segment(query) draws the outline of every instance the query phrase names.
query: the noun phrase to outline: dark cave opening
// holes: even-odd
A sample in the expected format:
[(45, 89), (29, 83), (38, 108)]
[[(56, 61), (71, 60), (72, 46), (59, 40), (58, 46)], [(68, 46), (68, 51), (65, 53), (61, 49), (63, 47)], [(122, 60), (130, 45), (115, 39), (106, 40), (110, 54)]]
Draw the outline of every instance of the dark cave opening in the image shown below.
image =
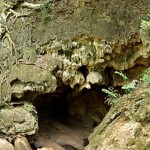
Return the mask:
[(64, 97), (59, 98), (61, 97), (55, 97), (53, 101), (52, 99), (51, 106), (51, 108), (49, 114), (50, 112), (50, 116), (51, 114), (53, 118), (54, 116), (54, 118), (59, 120), (63, 120), (64, 117), (68, 115), (67, 112), (68, 107), (68, 103)]
[[(14, 97), (13, 102), (18, 101), (23, 99), (25, 100), (29, 99), (33, 94), (37, 95), (32, 102), (36, 109), (38, 113), (39, 130), (33, 140), (29, 140), (33, 149), (45, 147), (49, 147), (49, 141), (56, 144), (53, 145), (58, 145), (67, 150), (83, 150), (86, 145), (88, 145), (88, 136), (92, 133), (94, 128), (100, 123), (107, 114), (109, 110), (110, 106), (107, 105), (106, 100), (106, 94), (102, 92), (102, 88), (108, 88), (108, 86), (98, 85), (92, 85), (90, 89), (84, 89), (79, 93), (75, 93), (74, 89), (67, 86), (57, 90), (53, 93), (39, 94), (28, 91), (24, 93), (24, 97), (20, 99)], [(45, 141), (40, 142), (43, 138)]]
[(82, 65), (84, 66), (79, 67), (79, 69), (78, 69), (84, 76), (85, 77), (86, 77), (88, 73), (88, 68), (87, 70), (86, 66)]
[[(29, 91), (25, 91), (23, 98), (19, 99), (12, 96), (12, 102), (23, 100), (31, 101), (36, 108), (38, 114), (39, 130), (35, 139), (34, 137), (34, 142), (31, 142), (33, 150), (35, 149), (49, 146), (48, 142), (41, 143), (39, 140), (39, 136), (46, 140), (45, 141), (53, 140), (56, 144), (62, 147), (67, 150), (82, 150), (88, 143), (88, 137), (95, 127), (100, 124), (103, 119), (107, 114), (110, 108), (110, 107), (106, 102), (107, 94), (102, 92), (102, 89), (108, 89), (108, 87), (112, 87), (116, 90), (122, 94), (121, 87), (117, 86), (113, 87), (113, 81), (112, 72), (114, 72), (113, 68), (107, 67), (104, 72), (109, 76), (108, 81), (106, 85), (96, 85), (98, 84), (91, 85), (91, 89), (84, 88), (81, 92), (75, 92), (75, 89), (72, 89), (68, 86), (60, 84), (58, 88), (55, 92), (51, 93), (41, 94), (35, 92)], [(84, 65), (83, 67), (79, 68), (82, 73), (86, 76), (88, 71)]]
[[(94, 128), (99, 125), (107, 114), (111, 106), (106, 102), (108, 97), (107, 93), (102, 92), (102, 89), (108, 89), (108, 90), (112, 88), (114, 92), (116, 91), (119, 95), (123, 95), (124, 93), (121, 85), (123, 80), (121, 76), (115, 74), (115, 69), (111, 67), (107, 67), (104, 69), (105, 79), (104, 77), (105, 82), (101, 85), (95, 84), (91, 85), (91, 89), (83, 88), (81, 92), (75, 90), (81, 85), (75, 85), (73, 90), (69, 85), (65, 85), (60, 81), (58, 79), (58, 87), (55, 92), (51, 93), (41, 94), (37, 92), (29, 91), (25, 91), (23, 98), (16, 98), (14, 93), (12, 96), (12, 102), (27, 101), (31, 101), (36, 108), (38, 114), (39, 130), (36, 135), (42, 137), (46, 141), (53, 140), (54, 143), (62, 147), (67, 150), (83, 150), (88, 144), (88, 136), (92, 133)], [(45, 142), (41, 143), (37, 137), (33, 139), (37, 142), (31, 142), (33, 150), (34, 149), (45, 147), (49, 147), (49, 142)], [(79, 68), (80, 73), (81, 71), (85, 78), (88, 73), (86, 66), (83, 66)], [(124, 70), (123, 73), (128, 75), (128, 71)]]
[[(108, 106), (105, 102), (105, 93), (100, 92), (102, 91), (100, 90), (106, 86), (94, 85), (93, 85), (91, 89), (83, 89), (81, 93), (75, 94), (73, 89), (66, 87), (64, 91), (65, 92), (57, 92), (59, 89), (56, 92), (39, 95), (34, 99), (33, 103), (38, 113), (39, 125), (39, 130), (37, 134), (44, 137), (45, 134), (49, 134), (46, 136), (50, 139), (54, 139), (55, 142), (62, 147), (67, 150), (73, 150), (71, 149), (78, 150), (82, 150), (88, 143), (88, 138), (89, 134), (93, 132), (93, 130), (103, 119), (109, 110), (110, 106)], [(49, 145), (47, 143), (41, 144), (37, 144), (39, 142), (35, 142), (36, 144), (32, 144), (35, 148), (45, 147)], [(45, 128), (47, 129), (45, 132)], [(38, 141), (37, 139), (34, 141)], [(63, 139), (63, 141), (60, 140)], [(65, 139), (67, 138), (68, 140)]]
[(105, 70), (105, 74), (106, 74), (108, 78), (107, 79), (107, 83), (109, 86), (113, 85), (113, 80), (112, 73), (115, 71), (114, 68), (110, 67), (106, 67)]
[(48, 117), (58, 120), (62, 120), (65, 116), (69, 115), (67, 114), (68, 104), (67, 100), (66, 100), (64, 95), (60, 95), (58, 96), (51, 94), (48, 93), (48, 94), (39, 95), (38, 98), (37, 96), (33, 103), (36, 108), (38, 113), (39, 119), (43, 117), (50, 116)]
[[(78, 93), (73, 93), (75, 92), (71, 89), (66, 89), (68, 90), (63, 93), (57, 93), (57, 91), (54, 93), (49, 93), (41, 95), (39, 95), (34, 99), (33, 104), (35, 106), (38, 113), (39, 120), (40, 119), (44, 117), (49, 117), (56, 120), (63, 122), (67, 121), (68, 120), (66, 119), (71, 117), (76, 119), (80, 121), (82, 121), (82, 117), (87, 117), (92, 120), (93, 120), (94, 123), (92, 124), (99, 124), (99, 121), (94, 120), (94, 117), (93, 115), (97, 115), (96, 117), (100, 117), (102, 121), (103, 117), (104, 118), (108, 111), (110, 107), (105, 102), (106, 98), (106, 94), (102, 92), (101, 91), (102, 88), (107, 88), (107, 86), (94, 85), (90, 88), (92, 89), (83, 89), (82, 92)], [(106, 108), (101, 108), (104, 107)]]

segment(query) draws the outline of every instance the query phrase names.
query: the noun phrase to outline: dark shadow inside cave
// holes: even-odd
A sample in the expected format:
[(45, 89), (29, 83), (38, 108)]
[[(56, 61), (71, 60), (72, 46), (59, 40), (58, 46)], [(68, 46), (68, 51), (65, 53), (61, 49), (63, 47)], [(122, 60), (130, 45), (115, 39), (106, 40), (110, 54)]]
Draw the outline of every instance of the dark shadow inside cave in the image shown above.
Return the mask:
[[(88, 140), (88, 136), (92, 133), (94, 128), (101, 123), (103, 119), (107, 114), (110, 108), (110, 107), (106, 102), (107, 97), (108, 97), (107, 93), (102, 92), (102, 89), (108, 89), (113, 88), (112, 92), (117, 91), (118, 95), (123, 95), (124, 93), (119, 83), (115, 85), (115, 78), (111, 75), (114, 73), (114, 69), (108, 66), (105, 70), (106, 75), (105, 78), (105, 85), (96, 85), (98, 84), (91, 85), (91, 89), (84, 88), (81, 92), (78, 92), (79, 85), (75, 85), (74, 89), (72, 89), (68, 86), (62, 84), (62, 82), (58, 82), (58, 87), (59, 87), (56, 91), (52, 93), (40, 94), (38, 92), (26, 91), (22, 98), (16, 98), (14, 93), (12, 96), (12, 102), (16, 102), (17, 106), (19, 101), (31, 101), (36, 108), (38, 115), (39, 129), (35, 136), (33, 136), (32, 140), (28, 137), (33, 149), (33, 150), (39, 148), (48, 147), (59, 150), (83, 150), (85, 146), (87, 146), (89, 141)], [(85, 65), (79, 68), (79, 69), (83, 74), (86, 78), (88, 71)], [(123, 81), (119, 80), (120, 76), (117, 76), (117, 81)]]
[[(46, 147), (61, 150), (83, 150), (85, 146), (87, 146), (89, 142), (87, 137), (92, 133), (94, 128), (101, 122), (108, 112), (111, 107), (105, 102), (107, 95), (101, 91), (104, 87), (106, 90), (109, 86), (99, 85), (92, 85), (90, 90), (85, 88), (81, 92), (75, 93), (74, 89), (69, 88), (71, 87), (66, 86), (60, 89), (58, 89), (53, 93), (39, 94), (34, 92), (28, 91), (25, 93), (23, 98), (19, 99), (14, 96), (12, 98), (12, 102), (17, 102), (26, 100), (30, 101), (32, 96), (32, 102), (36, 109), (38, 113), (39, 129), (35, 136), (27, 137), (31, 145), (33, 150), (38, 150), (36, 149)], [(119, 91), (120, 87), (115, 88)]]
[[(83, 150), (88, 143), (88, 136), (93, 130), (103, 119), (108, 112), (110, 107), (105, 102), (106, 94), (101, 92), (101, 88), (107, 88), (107, 86), (94, 85), (89, 89), (84, 89), (79, 93), (75, 93), (73, 89), (72, 89), (67, 86), (63, 88), (63, 90), (58, 89), (53, 93), (42, 94), (35, 97), (36, 98), (32, 101), (34, 106), (35, 106), (38, 113), (39, 130), (35, 136), (31, 143), (33, 149), (45, 147), (53, 147), (53, 149), (68, 150)], [(29, 99), (33, 93), (28, 91), (24, 95), (24, 99)], [(19, 101), (19, 99), (13, 98), (13, 101)]]
[[(33, 103), (37, 110), (39, 118), (40, 119), (47, 117), (66, 123), (68, 118), (72, 118), (76, 119), (81, 122), (85, 119), (89, 119), (89, 120), (93, 121), (94, 127), (96, 122), (96, 124), (99, 124), (102, 119), (104, 118), (107, 113), (109, 109), (109, 107), (105, 102), (106, 94), (101, 92), (102, 87), (103, 88), (107, 88), (108, 87), (104, 86), (93, 85), (91, 89), (84, 89), (79, 93), (75, 93), (72, 89), (68, 88), (64, 92), (60, 93), (56, 91), (55, 93), (49, 93), (41, 95), (39, 95), (34, 99)], [(95, 119), (99, 117), (100, 121), (98, 121), (98, 119)]]
[[(91, 89), (83, 89), (81, 93), (76, 93), (71, 89), (67, 87), (65, 87), (63, 92), (58, 92), (59, 90), (54, 93), (49, 93), (41, 95), (38, 95), (33, 102), (33, 103), (36, 108), (38, 113), (39, 125), (39, 130), (37, 134), (46, 141), (53, 140), (55, 146), (58, 145), (62, 147), (67, 150), (73, 150), (71, 149), (78, 150), (82, 150), (88, 143), (88, 138), (89, 134), (93, 131), (94, 127), (98, 125), (103, 119), (107, 113), (109, 109), (109, 107), (105, 102), (105, 94), (101, 92), (101, 90), (104, 86), (93, 85)], [(49, 146), (49, 142), (45, 142), (41, 143), (39, 139), (39, 136), (38, 137), (35, 141), (33, 145), (37, 148), (43, 147), (47, 147)]]

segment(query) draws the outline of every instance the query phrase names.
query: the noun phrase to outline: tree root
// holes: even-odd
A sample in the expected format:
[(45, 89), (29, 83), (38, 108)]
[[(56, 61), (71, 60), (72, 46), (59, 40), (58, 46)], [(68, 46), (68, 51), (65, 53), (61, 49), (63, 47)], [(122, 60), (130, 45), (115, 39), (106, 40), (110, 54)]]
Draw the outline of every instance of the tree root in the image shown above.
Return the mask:
[(32, 9), (40, 9), (43, 4), (36, 4), (25, 2), (24, 1), (21, 5), (22, 7)]
[[(2, 45), (4, 47), (9, 49), (11, 53), (11, 56), (15, 55), (15, 58), (16, 64), (18, 63), (16, 47), (15, 48), (15, 44), (12, 39), (10, 35), (9, 29), (8, 29), (7, 25), (4, 24), (7, 24), (7, 20), (8, 18), (12, 19), (12, 24), (13, 26), (15, 22), (16, 22), (18, 18), (21, 18), (29, 16), (31, 13), (32, 12), (28, 13), (16, 12), (11, 5), (9, 5), (3, 1), (2, 4), (3, 2), (2, 6), (3, 4), (0, 16), (0, 38), (2, 42), (0, 42)], [(41, 8), (45, 3), (40, 4), (36, 4), (25, 2), (23, 2), (19, 4), (19, 8), (23, 8), (32, 9), (36, 10)], [(9, 43), (10, 43), (8, 47), (3, 43), (4, 39), (8, 39)], [(48, 2), (52, 2), (54, 1), (50, 1)], [(14, 50), (14, 54), (13, 52)]]
[(15, 17), (14, 22), (13, 20), (13, 25), (15, 23), (18, 18), (22, 17), (26, 17), (30, 15), (31, 13), (26, 14), (22, 14), (14, 11), (15, 10), (9, 9), (9, 12), (12, 13)]

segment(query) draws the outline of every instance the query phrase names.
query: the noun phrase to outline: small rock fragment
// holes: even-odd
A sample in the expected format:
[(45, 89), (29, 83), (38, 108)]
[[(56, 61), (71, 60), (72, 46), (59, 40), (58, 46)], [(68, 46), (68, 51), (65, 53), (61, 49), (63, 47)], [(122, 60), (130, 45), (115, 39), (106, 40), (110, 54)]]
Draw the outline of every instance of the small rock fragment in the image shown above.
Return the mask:
[(0, 150), (14, 150), (14, 146), (6, 140), (1, 138), (0, 139)]
[(79, 87), (78, 91), (82, 91), (84, 88), (89, 89), (91, 89), (91, 85), (89, 83), (85, 82), (84, 84)]
[(32, 150), (32, 149), (28, 141), (25, 137), (20, 137), (22, 136), (18, 137), (17, 138), (15, 141), (15, 145), (14, 143), (15, 147), (15, 150)]
[(87, 75), (86, 80), (87, 82), (93, 84), (102, 82), (102, 75), (100, 73), (93, 71), (91, 72)]
[(45, 147), (41, 148), (36, 149), (38, 150), (55, 150), (52, 148), (48, 148)]

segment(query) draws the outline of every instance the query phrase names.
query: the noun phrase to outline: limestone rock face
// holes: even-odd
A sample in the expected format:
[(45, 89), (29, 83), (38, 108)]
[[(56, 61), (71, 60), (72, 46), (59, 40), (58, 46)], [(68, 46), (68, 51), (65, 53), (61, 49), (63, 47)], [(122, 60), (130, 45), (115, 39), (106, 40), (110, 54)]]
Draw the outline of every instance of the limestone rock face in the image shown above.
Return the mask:
[(9, 76), (9, 81), (11, 85), (13, 95), (14, 93), (14, 95), (19, 98), (24, 96), (22, 95), (27, 91), (33, 91), (37, 92), (42, 93), (52, 92), (56, 90), (57, 85), (56, 84), (56, 78), (53, 76), (51, 74), (48, 70), (45, 70), (39, 67), (34, 65), (29, 65), (21, 64), (19, 65), (15, 65), (11, 68)]
[(149, 92), (149, 87), (148, 87), (143, 88), (139, 87), (132, 93), (124, 96), (119, 99), (118, 100), (116, 105), (110, 109), (109, 113), (106, 116), (102, 122), (99, 126), (95, 128), (94, 132), (90, 135), (89, 140), (89, 145), (84, 149), (87, 150), (99, 150), (103, 149), (112, 150), (118, 150), (131, 149), (136, 150), (149, 149), (150, 138), (150, 134), (149, 132), (150, 128), (149, 124), (150, 116), (150, 103), (149, 105), (150, 97), (148, 90)]
[[(83, 0), (46, 2), (40, 1), (36, 2), (30, 1), (19, 1), (8, 0), (7, 2), (1, 1), (1, 23), (0, 30), (2, 42), (0, 46), (1, 50), (0, 57), (0, 65), (3, 71), (6, 70), (10, 70), (13, 65), (22, 63), (27, 65), (26, 68), (29, 72), (30, 75), (33, 68), (35, 74), (41, 69), (42, 72), (49, 71), (53, 74), (53, 78), (61, 78), (64, 84), (70, 85), (72, 89), (78, 86), (78, 90), (88, 87), (86, 81), (87, 75), (93, 72), (98, 72), (103, 79), (103, 81), (97, 84), (107, 84), (107, 74), (104, 70), (108, 67), (111, 67), (112, 69), (125, 71), (137, 65), (140, 66), (148, 66), (150, 62), (149, 43), (148, 32), (141, 27), (142, 19), (148, 17), (148, 9), (150, 5), (148, 1), (139, 2), (138, 0), (135, 3), (128, 1), (122, 3), (115, 0), (111, 3), (107, 0), (105, 2), (93, 0), (94, 1), (87, 1)], [(40, 88), (44, 88), (44, 94), (47, 90), (52, 92), (56, 89), (56, 85), (47, 89), (43, 84)], [(21, 89), (20, 94), (15, 93), (18, 97), (22, 96), (24, 91)], [(33, 87), (28, 85), (26, 89), (33, 91)], [(86, 72), (79, 70), (84, 66), (86, 70)], [(33, 66), (40, 67), (37, 71)], [(35, 89), (35, 91), (39, 89), (39, 84)], [(136, 7), (140, 5), (143, 9)], [(19, 13), (23, 9), (23, 14)], [(112, 77), (115, 72), (111, 72)], [(13, 7), (17, 9), (13, 11)], [(130, 10), (134, 7), (134, 11)], [(10, 18), (16, 18), (14, 20)], [(30, 15), (32, 13), (35, 15)], [(119, 82), (121, 84), (125, 83)]]
[[(129, 80), (138, 79), (140, 74), (150, 65), (150, 44), (149, 31), (143, 25), (143, 20), (149, 21), (149, 15), (150, 1), (146, 0), (128, 0), (124, 1), (112, 0), (47, 0), (1, 0), (0, 3), (0, 116), (1, 114), (0, 126), (2, 133), (7, 136), (15, 135), (20, 133), (25, 135), (34, 134), (38, 128), (36, 111), (33, 104), (38, 95), (47, 94), (51, 94), (68, 85), (75, 94), (79, 93), (83, 90), (87, 89), (91, 89), (94, 84), (104, 86), (104, 85), (121, 86), (128, 84), (120, 77), (115, 74), (116, 70), (126, 74)], [(80, 116), (83, 114), (89, 116), (98, 123), (102, 119), (97, 118), (97, 114), (105, 116), (107, 112), (106, 110), (93, 104), (92, 98), (89, 100), (86, 95), (87, 102), (82, 101), (82, 98), (72, 103), (75, 105), (70, 108), (70, 113)], [(88, 102), (89, 106), (84, 105)], [(94, 110), (95, 113), (90, 113)], [(15, 114), (16, 118), (13, 117)]]
[(97, 72), (91, 72), (87, 75), (86, 80), (87, 82), (93, 84), (99, 83), (102, 82), (102, 76)]
[(12, 137), (16, 134), (29, 135), (35, 134), (38, 129), (38, 124), (37, 113), (34, 106), (30, 103), (26, 102), (17, 102), (19, 103), (14, 103), (8, 104), (6, 108), (1, 108), (0, 111), (0, 117), (1, 115), (0, 123), (1, 135), (5, 137), (11, 138), (12, 135)]

